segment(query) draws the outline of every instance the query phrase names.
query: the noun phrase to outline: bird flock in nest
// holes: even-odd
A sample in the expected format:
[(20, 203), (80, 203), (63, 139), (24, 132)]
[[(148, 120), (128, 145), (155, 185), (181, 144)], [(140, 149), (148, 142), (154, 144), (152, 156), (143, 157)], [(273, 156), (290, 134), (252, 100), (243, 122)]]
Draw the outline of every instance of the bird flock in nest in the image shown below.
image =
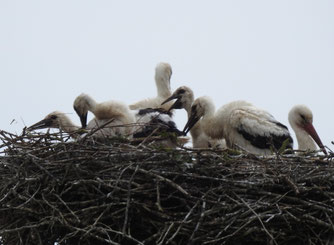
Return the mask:
[[(210, 97), (205, 96), (195, 99), (192, 89), (186, 86), (181, 86), (172, 93), (170, 83), (172, 72), (171, 66), (167, 63), (159, 63), (155, 69), (155, 81), (157, 89), (157, 97), (145, 99), (130, 105), (114, 100), (98, 103), (90, 95), (82, 93), (74, 101), (73, 107), (80, 119), (81, 127), (74, 124), (66, 114), (56, 111), (49, 114), (42, 120), (29, 127), (29, 131), (46, 128), (57, 128), (68, 133), (74, 138), (80, 138), (83, 130), (92, 131), (92, 137), (98, 138), (111, 137), (143, 138), (154, 135), (160, 135), (165, 132), (176, 134), (177, 138), (182, 138), (190, 132), (193, 148), (210, 148), (223, 149), (227, 148), (243, 150), (249, 153), (261, 155), (270, 155), (276, 150), (283, 149), (293, 149), (293, 140), (287, 127), (278, 121), (268, 112), (255, 106), (248, 102), (240, 100), (231, 102), (222, 106), (216, 111), (215, 106)], [(318, 151), (317, 145), (323, 153), (327, 154), (326, 150), (312, 123), (314, 118), (311, 111), (306, 105), (296, 105), (290, 111), (288, 115), (289, 122), (296, 135), (298, 143), (298, 150), (305, 151)], [(173, 120), (173, 111), (177, 109), (184, 109), (188, 115), (188, 120), (183, 130), (179, 130)], [(87, 112), (93, 113), (95, 117), (87, 123)], [(175, 144), (168, 142), (167, 146), (176, 146)]]

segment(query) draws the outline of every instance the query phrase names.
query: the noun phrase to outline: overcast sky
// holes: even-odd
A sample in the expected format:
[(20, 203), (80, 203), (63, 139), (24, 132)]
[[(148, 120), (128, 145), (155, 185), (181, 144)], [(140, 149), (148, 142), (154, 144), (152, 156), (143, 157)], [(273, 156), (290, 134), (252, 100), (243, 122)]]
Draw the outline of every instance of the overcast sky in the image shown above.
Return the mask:
[[(193, 89), (196, 97), (206, 95), (211, 96), (217, 108), (230, 101), (244, 99), (274, 115), (276, 119), (288, 125), (287, 114), (294, 104), (306, 104), (313, 111), (314, 125), (325, 145), (333, 149), (334, 131), (334, 0), (284, 0), (270, 1), (266, 0), (194, 1), (170, 0), (166, 1), (148, 0), (134, 1), (86, 0), (0, 0), (0, 73), (2, 113), (0, 123), (0, 129), (20, 134), (24, 125), (29, 126), (56, 109), (65, 112), (79, 125), (79, 120), (72, 108), (74, 98), (82, 92), (88, 93), (98, 101), (119, 100), (129, 104), (145, 98), (155, 96), (154, 70), (157, 63), (162, 61), (170, 63), (173, 69), (171, 84), (173, 90), (182, 85), (187, 85)], [(183, 110), (176, 114), (175, 120), (181, 130), (184, 125), (187, 116)]]

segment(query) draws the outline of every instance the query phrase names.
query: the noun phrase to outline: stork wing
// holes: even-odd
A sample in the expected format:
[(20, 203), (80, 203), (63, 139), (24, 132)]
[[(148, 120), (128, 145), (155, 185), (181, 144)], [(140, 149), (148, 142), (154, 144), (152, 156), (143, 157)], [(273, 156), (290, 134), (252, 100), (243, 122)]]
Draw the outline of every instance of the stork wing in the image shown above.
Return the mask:
[(288, 147), (292, 147), (293, 141), (290, 135), (287, 127), (276, 120), (272, 115), (265, 111), (259, 109), (252, 106), (248, 106), (236, 110), (231, 114), (230, 121), (240, 135), (251, 144), (256, 147), (262, 149), (270, 149), (270, 147), (274, 147), (275, 149), (279, 149), (283, 144), (287, 139), (289, 143)]

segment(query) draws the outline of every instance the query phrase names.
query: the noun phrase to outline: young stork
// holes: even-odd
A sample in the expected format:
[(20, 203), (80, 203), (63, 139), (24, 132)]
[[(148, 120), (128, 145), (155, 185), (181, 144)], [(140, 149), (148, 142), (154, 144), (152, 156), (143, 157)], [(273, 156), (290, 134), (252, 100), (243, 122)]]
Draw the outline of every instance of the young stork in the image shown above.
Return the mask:
[(313, 117), (312, 112), (307, 106), (303, 105), (295, 105), (290, 111), (288, 115), (288, 119), (291, 126), (295, 132), (298, 144), (298, 149), (304, 151), (316, 151), (317, 149), (315, 142), (316, 142), (320, 149), (327, 155), (327, 152), (320, 139), (313, 125)]
[(186, 134), (195, 125), (198, 120), (202, 118), (201, 122), (203, 131), (209, 136), (215, 139), (220, 139), (225, 138), (228, 147), (233, 148), (240, 148), (254, 154), (267, 155), (272, 154), (272, 149), (280, 149), (284, 142), (288, 142), (287, 148), (292, 148), (293, 141), (286, 126), (275, 120), (275, 119), (272, 115), (265, 111), (257, 108), (251, 104), (244, 101), (234, 101), (223, 106), (215, 113), (215, 106), (209, 97), (204, 96), (196, 99), (193, 104), (191, 110), (191, 114), (188, 121), (185, 126), (184, 131)]
[[(55, 128), (63, 131), (69, 134), (73, 138), (79, 138), (84, 132), (79, 130), (82, 129), (73, 123), (69, 117), (64, 113), (59, 111), (55, 111), (48, 114), (45, 118), (38, 122), (27, 128), (30, 131), (47, 128)], [(110, 125), (107, 123), (111, 120), (105, 120), (107, 119), (102, 120), (92, 119), (88, 124), (86, 128), (89, 130), (97, 131), (93, 133), (93, 137), (97, 138), (101, 138), (117, 136), (117, 130), (111, 127), (101, 127), (104, 125)]]
[(171, 105), (171, 103), (161, 106), (161, 103), (168, 98), (171, 94), (170, 81), (172, 73), (172, 69), (170, 65), (167, 63), (160, 63), (156, 66), (155, 71), (155, 80), (157, 91), (157, 96), (158, 97), (145, 99), (135, 103), (129, 106), (131, 110), (141, 109), (152, 108), (162, 108), (166, 110), (168, 110)]
[[(219, 140), (213, 139), (206, 135), (203, 131), (201, 125), (201, 119), (191, 128), (190, 133), (192, 138), (193, 148), (207, 148), (211, 147), (223, 149), (226, 148), (226, 143), (224, 139)], [(164, 104), (175, 99), (177, 100), (174, 103), (168, 110), (175, 109), (185, 109), (187, 113), (189, 118), (191, 114), (191, 107), (194, 100), (194, 94), (191, 88), (185, 86), (181, 86), (168, 98), (161, 104)]]
[(176, 125), (169, 114), (165, 111), (160, 109), (155, 109), (149, 108), (137, 110), (130, 110), (127, 105), (119, 102), (113, 101), (98, 103), (88, 95), (83, 93), (76, 98), (74, 102), (74, 109), (80, 117), (81, 123), (83, 128), (86, 128), (87, 116), (88, 111), (91, 111), (95, 116), (98, 121), (105, 120), (112, 120), (111, 123), (106, 126), (115, 129), (118, 135), (128, 136), (132, 135), (136, 138), (149, 136), (154, 130), (157, 134), (164, 132), (174, 132), (178, 135), (183, 135), (183, 133), (176, 128)]
[(110, 101), (99, 103), (96, 102), (93, 98), (86, 94), (82, 93), (75, 100), (73, 105), (74, 109), (80, 118), (81, 124), (84, 129), (87, 125), (87, 117), (88, 111), (92, 112), (98, 121), (105, 120), (110, 120), (110, 123), (105, 127), (112, 128), (115, 134), (121, 136), (128, 136), (132, 135), (133, 129), (133, 123), (135, 123), (135, 118), (133, 114), (129, 109), (127, 105), (117, 101)]

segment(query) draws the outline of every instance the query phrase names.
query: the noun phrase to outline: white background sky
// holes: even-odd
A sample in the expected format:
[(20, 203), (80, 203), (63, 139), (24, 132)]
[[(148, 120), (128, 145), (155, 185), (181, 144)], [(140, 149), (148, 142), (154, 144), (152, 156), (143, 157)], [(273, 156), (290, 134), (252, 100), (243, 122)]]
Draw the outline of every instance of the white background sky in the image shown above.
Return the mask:
[[(0, 0), (0, 81), (1, 87), (0, 100), (2, 111), (0, 122), (0, 129), (20, 134), (24, 125), (29, 126), (56, 109), (65, 112), (79, 125), (79, 120), (72, 108), (74, 98), (82, 92), (88, 93), (98, 101), (119, 100), (129, 104), (145, 98), (155, 96), (154, 71), (156, 64), (162, 61), (170, 63), (173, 69), (171, 84), (173, 90), (182, 85), (187, 85), (193, 89), (196, 97), (204, 95), (211, 96), (217, 107), (233, 100), (244, 99), (269, 112), (284, 124), (288, 125), (287, 114), (293, 105), (302, 103), (310, 107), (314, 115), (314, 125), (325, 144), (332, 148), (334, 117), (334, 1), (330, 0), (252, 0), (181, 1), (177, 0), (160, 1), (154, 0), (129, 1), (97, 0)], [(185, 111), (179, 111), (174, 119), (182, 130), (186, 119)]]

